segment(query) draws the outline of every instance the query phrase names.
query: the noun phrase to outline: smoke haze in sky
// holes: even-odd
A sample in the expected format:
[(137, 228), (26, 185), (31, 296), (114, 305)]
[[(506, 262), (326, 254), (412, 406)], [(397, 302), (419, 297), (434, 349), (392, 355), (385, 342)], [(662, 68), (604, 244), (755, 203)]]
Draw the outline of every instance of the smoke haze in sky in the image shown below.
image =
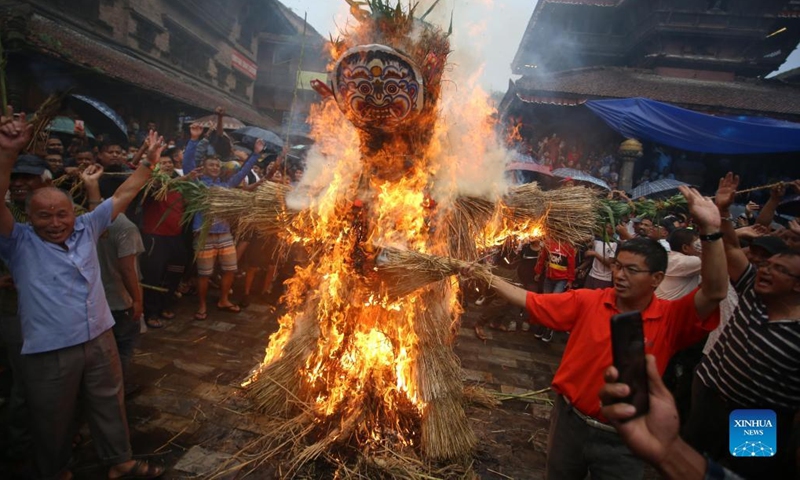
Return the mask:
[[(428, 19), (445, 29), (449, 26), (451, 11), (453, 16), (453, 45), (455, 57), (463, 58), (468, 55), (479, 65), (470, 64), (469, 68), (484, 66), (479, 83), (485, 90), (505, 92), (511, 75), (511, 63), (538, 0), (442, 0)], [(348, 4), (343, 0), (280, 0), (302, 18), (307, 14), (308, 23), (324, 37), (334, 36), (350, 22), (354, 21), (349, 15)], [(421, 2), (418, 11), (423, 12), (433, 2), (426, 0)], [(408, 3), (402, 0), (404, 6)]]

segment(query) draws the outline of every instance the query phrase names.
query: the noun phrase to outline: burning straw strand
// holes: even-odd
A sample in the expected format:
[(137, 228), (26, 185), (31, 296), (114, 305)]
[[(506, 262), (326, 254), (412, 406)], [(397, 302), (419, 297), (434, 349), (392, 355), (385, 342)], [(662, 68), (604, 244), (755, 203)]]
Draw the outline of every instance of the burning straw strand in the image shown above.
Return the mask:
[(397, 249), (388, 247), (384, 247), (376, 260), (376, 271), (380, 282), (390, 296), (399, 297), (405, 296), (428, 284), (442, 280), (453, 275), (459, 274), (462, 269), (472, 267), (475, 277), (491, 284), (493, 276), (488, 267), (450, 258)]
[(565, 187), (546, 191), (540, 190), (537, 184), (533, 183), (520, 186), (512, 189), (503, 201), (510, 211), (507, 215), (516, 221), (521, 221), (533, 219), (543, 219), (543, 223), (547, 236), (555, 240), (564, 241), (574, 244), (583, 242), (587, 237), (591, 237), (595, 226), (595, 221), (598, 208), (598, 200), (592, 191), (584, 187)]

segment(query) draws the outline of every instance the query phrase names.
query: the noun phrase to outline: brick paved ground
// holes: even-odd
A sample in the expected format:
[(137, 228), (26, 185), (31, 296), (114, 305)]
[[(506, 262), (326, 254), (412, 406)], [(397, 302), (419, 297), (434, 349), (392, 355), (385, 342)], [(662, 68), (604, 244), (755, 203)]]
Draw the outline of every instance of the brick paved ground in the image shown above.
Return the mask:
[[(144, 334), (131, 369), (131, 382), (142, 387), (126, 400), (135, 455), (168, 467), (166, 478), (202, 478), (232, 454), (264, 432), (264, 423), (251, 414), (238, 386), (249, 370), (261, 362), (268, 335), (277, 328), (275, 309), (266, 303), (254, 304), (239, 315), (212, 311), (206, 321), (193, 321), (193, 297), (188, 297), (180, 301), (178, 317), (159, 330), (151, 330)], [(457, 343), (457, 352), (463, 362), (465, 381), (482, 383), (487, 388), (509, 392), (521, 392), (548, 387), (563, 350), (564, 337), (557, 337), (553, 343), (545, 344), (529, 334), (490, 331), (492, 338), (486, 342), (477, 339), (472, 328), (483, 307), (471, 305), (465, 315)], [(493, 411), (470, 407), (468, 415), (480, 439), (475, 468), (482, 478), (543, 478), (544, 452), (549, 407), (511, 401)], [(76, 452), (76, 464), (73, 470), (77, 478), (100, 479), (105, 477), (105, 469), (98, 465), (88, 433), (84, 428), (86, 438)], [(272, 478), (275, 472), (264, 470), (249, 478)]]

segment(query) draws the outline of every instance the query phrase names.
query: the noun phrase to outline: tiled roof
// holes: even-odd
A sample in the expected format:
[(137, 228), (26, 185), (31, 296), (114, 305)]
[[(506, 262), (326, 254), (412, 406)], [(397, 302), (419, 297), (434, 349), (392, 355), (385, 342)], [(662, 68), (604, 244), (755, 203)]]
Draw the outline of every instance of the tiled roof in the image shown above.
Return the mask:
[(564, 96), (573, 100), (641, 97), (690, 107), (706, 109), (728, 109), (771, 114), (800, 115), (800, 88), (775, 81), (738, 80), (733, 82), (722, 82), (698, 80), (660, 76), (648, 70), (639, 70), (615, 67), (593, 67), (535, 76), (524, 76), (515, 83), (517, 97), (524, 102), (540, 103), (538, 99), (545, 97)]
[(222, 106), (228, 114), (247, 123), (263, 127), (274, 127), (279, 123), (260, 113), (250, 105), (210, 86), (171, 70), (167, 70), (153, 60), (129, 50), (118, 49), (107, 43), (101, 42), (68, 27), (33, 13), (29, 20), (26, 36), (29, 45), (40, 52), (59, 58), (66, 62), (99, 72), (104, 75), (212, 112), (218, 106)]

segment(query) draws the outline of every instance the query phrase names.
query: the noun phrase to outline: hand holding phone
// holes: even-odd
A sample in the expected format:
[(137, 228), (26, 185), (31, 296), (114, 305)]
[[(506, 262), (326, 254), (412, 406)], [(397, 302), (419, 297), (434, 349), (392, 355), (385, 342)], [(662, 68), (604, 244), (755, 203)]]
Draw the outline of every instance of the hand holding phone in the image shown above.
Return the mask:
[(611, 334), (613, 363), (619, 373), (617, 382), (626, 384), (630, 389), (630, 395), (617, 403), (627, 403), (633, 405), (637, 411), (634, 418), (646, 414), (649, 410), (649, 396), (644, 344), (644, 338), (642, 318), (640, 312), (629, 312), (616, 315), (611, 318)]

